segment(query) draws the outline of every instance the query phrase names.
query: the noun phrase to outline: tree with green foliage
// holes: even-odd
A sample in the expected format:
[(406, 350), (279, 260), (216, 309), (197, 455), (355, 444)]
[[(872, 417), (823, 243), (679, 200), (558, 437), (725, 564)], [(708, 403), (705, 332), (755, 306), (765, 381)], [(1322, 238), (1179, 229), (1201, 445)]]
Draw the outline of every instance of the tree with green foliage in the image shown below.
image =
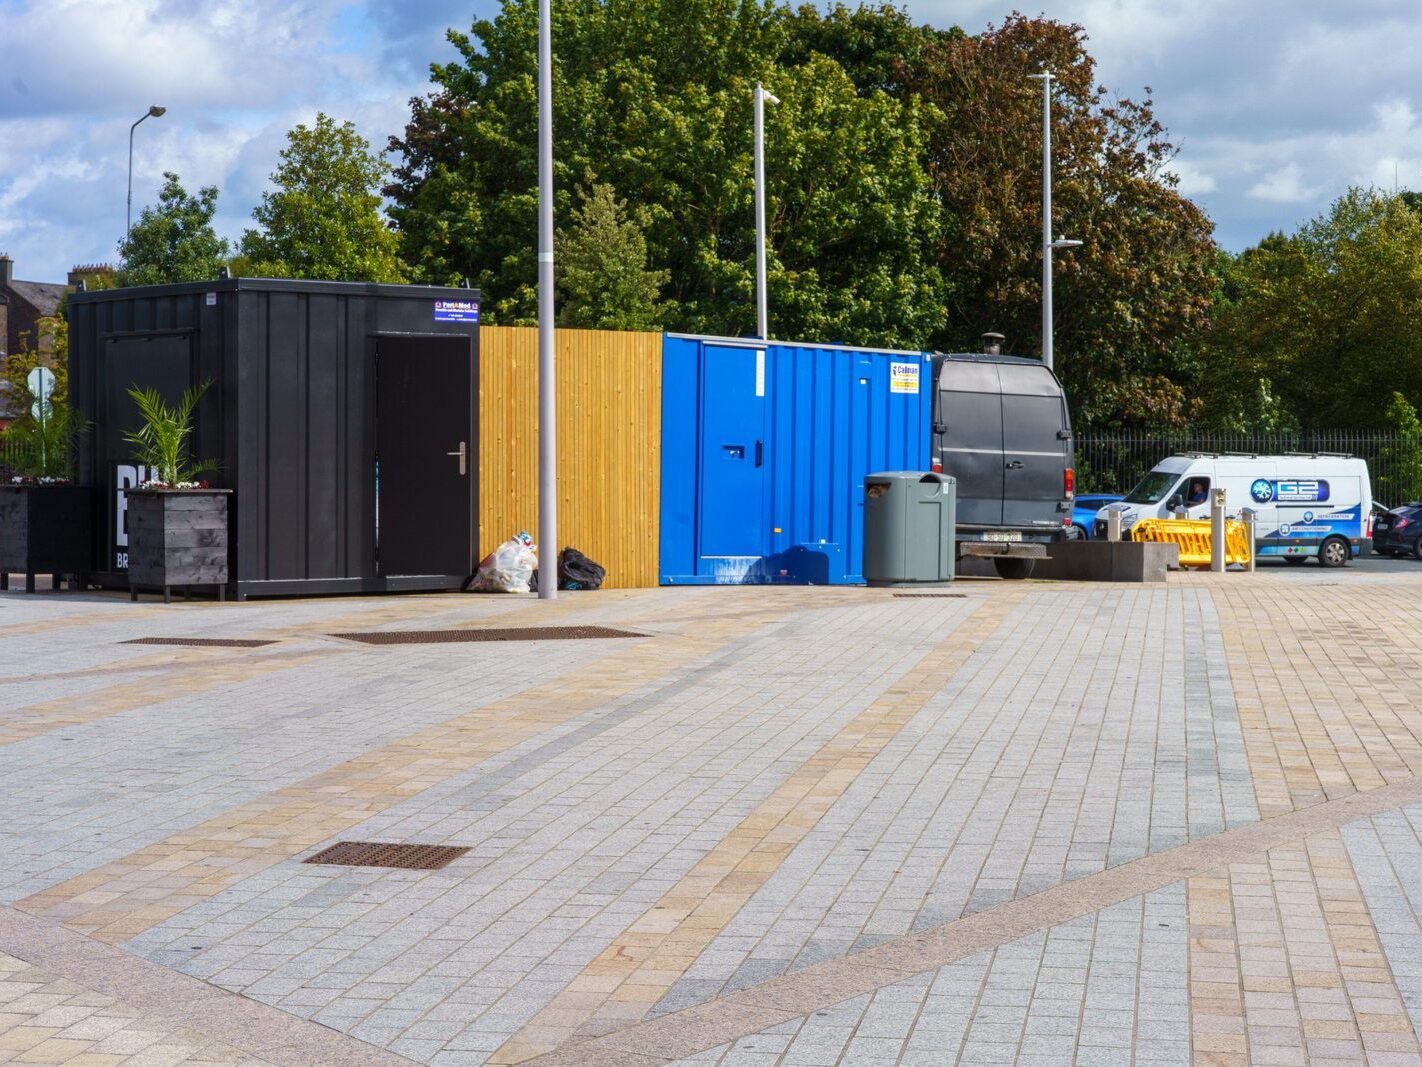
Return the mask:
[(271, 178), (276, 190), (265, 193), (253, 214), (260, 228), (243, 234), (241, 271), (255, 275), (349, 281), (402, 282), (407, 276), (398, 254), (398, 239), (382, 217), (380, 190), (390, 168), (348, 120), (340, 125), (322, 112), (311, 127), (300, 123), (288, 133), (288, 143)]
[(1029, 355), (1040, 353), (1042, 117), (1041, 83), (1028, 77), (1047, 69), (1055, 75), (1052, 118), (1054, 233), (1083, 240), (1083, 246), (1054, 256), (1056, 372), (1065, 380), (1077, 424), (1101, 428), (1176, 429), (1193, 417), (1191, 337), (1206, 324), (1213, 287), (1215, 251), (1208, 218), (1178, 191), (1168, 167), (1175, 154), (1147, 96), (1142, 102), (1111, 96), (1098, 83), (1082, 26), (1014, 15), (980, 35), (936, 32), (907, 63), (906, 85), (935, 108), (925, 162), (941, 217), (940, 235), (929, 255), (942, 271), (951, 292), (947, 317), (932, 340), (943, 347), (975, 351), (982, 333), (993, 330), (1007, 335), (1006, 351)]
[(1394, 392), (1385, 413), (1387, 423), (1396, 435), (1395, 442), (1381, 447), (1374, 467), (1379, 473), (1373, 491), (1378, 498), (1395, 504), (1422, 499), (1422, 423), (1415, 405), (1399, 392)]
[(217, 235), (212, 225), (218, 194), (216, 186), (201, 187), (196, 196), (190, 195), (181, 184), (177, 173), (165, 172), (158, 205), (145, 207), (129, 232), (119, 246), (121, 264), (117, 272), (117, 283), (124, 286), (149, 285), (215, 279), (231, 253), (229, 243)]
[(558, 295), (558, 324), (570, 327), (619, 330), (658, 330), (663, 309), (659, 295), (670, 273), (647, 268), (647, 244), (643, 229), (646, 212), (630, 217), (624, 200), (619, 200), (610, 183), (594, 184), (571, 213), (571, 224), (558, 232), (555, 246)]
[[(896, 99), (879, 86), (862, 92), (838, 62), (804, 48), (790, 64), (783, 63), (793, 30), (790, 9), (768, 0), (554, 0), (557, 214), (567, 219), (577, 179), (610, 184), (644, 222), (650, 270), (667, 271), (665, 326), (728, 334), (755, 330), (752, 135), (752, 90), (762, 80), (783, 102), (767, 111), (771, 324), (774, 334), (906, 346), (926, 340), (943, 317), (945, 292), (939, 269), (926, 253), (937, 243), (938, 215), (919, 159), (926, 148), (927, 109), (916, 99)], [(536, 306), (536, 4), (531, 0), (506, 0), (496, 19), (475, 21), (471, 34), (449, 33), (462, 58), (433, 68), (434, 93), (413, 101), (411, 122), (391, 146), (400, 158), (387, 192), (406, 261), (421, 280), (446, 283), (467, 275), (482, 288), (490, 321), (532, 322)]]
[(1422, 217), (1401, 197), (1355, 187), (1293, 235), (1273, 234), (1229, 264), (1228, 298), (1214, 311), (1215, 325), (1204, 340), (1202, 354), (1211, 371), (1201, 383), (1208, 417), (1227, 426), (1241, 423), (1251, 429), (1256, 411), (1252, 400), (1262, 382), (1303, 429), (1386, 428), (1391, 423), (1379, 396), (1396, 392), (1414, 406), (1422, 401), (1422, 334), (1417, 329), (1417, 309), (1422, 306)]

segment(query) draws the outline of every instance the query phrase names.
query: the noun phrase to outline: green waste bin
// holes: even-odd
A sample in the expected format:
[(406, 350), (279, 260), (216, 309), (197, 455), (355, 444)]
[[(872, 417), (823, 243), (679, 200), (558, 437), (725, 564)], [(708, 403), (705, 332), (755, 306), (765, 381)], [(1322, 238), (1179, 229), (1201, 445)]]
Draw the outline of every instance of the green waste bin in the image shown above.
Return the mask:
[(908, 583), (952, 581), (954, 575), (956, 507), (956, 480), (951, 476), (933, 472), (898, 471), (873, 473), (865, 477), (864, 576), (869, 585), (894, 585)]

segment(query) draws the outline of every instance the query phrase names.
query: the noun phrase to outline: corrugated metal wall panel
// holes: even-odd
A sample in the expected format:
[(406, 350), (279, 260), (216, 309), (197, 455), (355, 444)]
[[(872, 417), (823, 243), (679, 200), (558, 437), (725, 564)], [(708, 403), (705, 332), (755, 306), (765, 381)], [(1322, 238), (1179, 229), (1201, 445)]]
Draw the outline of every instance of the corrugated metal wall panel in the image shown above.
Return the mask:
[[(607, 587), (621, 588), (657, 586), (661, 434), (661, 334), (561, 329), (557, 331), (559, 498), (559, 549), (570, 544), (607, 568)], [(536, 535), (538, 519), (537, 331), (531, 327), (481, 327), (479, 454), (480, 484), (480, 553), (486, 554), (522, 529)]]
[[(667, 467), (662, 496), (661, 580), (667, 584), (768, 582), (855, 583), (863, 581), (863, 479), (880, 470), (927, 470), (932, 369), (923, 354), (823, 345), (667, 336), (664, 349), (663, 454)], [(727, 555), (706, 543), (716, 515), (757, 506), (746, 499), (718, 499), (716, 468), (726, 465), (723, 442), (747, 436), (742, 426), (725, 434), (712, 424), (724, 406), (709, 410), (706, 398), (726, 389), (737, 372), (734, 350), (762, 350), (764, 374), (738, 382), (747, 406), (765, 398), (763, 465), (758, 441), (753, 460), (762, 474), (764, 508), (758, 519), (754, 555)]]

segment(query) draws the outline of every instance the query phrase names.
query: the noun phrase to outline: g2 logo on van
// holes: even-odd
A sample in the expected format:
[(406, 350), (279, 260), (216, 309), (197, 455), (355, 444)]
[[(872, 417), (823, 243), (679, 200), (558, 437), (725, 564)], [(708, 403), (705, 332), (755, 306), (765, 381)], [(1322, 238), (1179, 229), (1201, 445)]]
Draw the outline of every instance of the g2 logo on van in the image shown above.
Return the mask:
[(1314, 479), (1273, 481), (1266, 479), (1257, 479), (1251, 484), (1250, 493), (1255, 502), (1262, 504), (1274, 501), (1285, 503), (1317, 503), (1327, 502), (1330, 497), (1329, 483), (1325, 480)]

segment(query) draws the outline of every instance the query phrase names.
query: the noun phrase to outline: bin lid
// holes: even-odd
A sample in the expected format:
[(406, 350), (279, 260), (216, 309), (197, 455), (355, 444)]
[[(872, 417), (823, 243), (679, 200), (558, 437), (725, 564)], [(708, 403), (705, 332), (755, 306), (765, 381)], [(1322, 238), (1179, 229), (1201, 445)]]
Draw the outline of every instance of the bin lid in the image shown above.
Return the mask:
[(865, 485), (876, 484), (886, 484), (893, 481), (945, 484), (955, 483), (954, 476), (932, 471), (886, 471), (873, 473), (865, 475)]

